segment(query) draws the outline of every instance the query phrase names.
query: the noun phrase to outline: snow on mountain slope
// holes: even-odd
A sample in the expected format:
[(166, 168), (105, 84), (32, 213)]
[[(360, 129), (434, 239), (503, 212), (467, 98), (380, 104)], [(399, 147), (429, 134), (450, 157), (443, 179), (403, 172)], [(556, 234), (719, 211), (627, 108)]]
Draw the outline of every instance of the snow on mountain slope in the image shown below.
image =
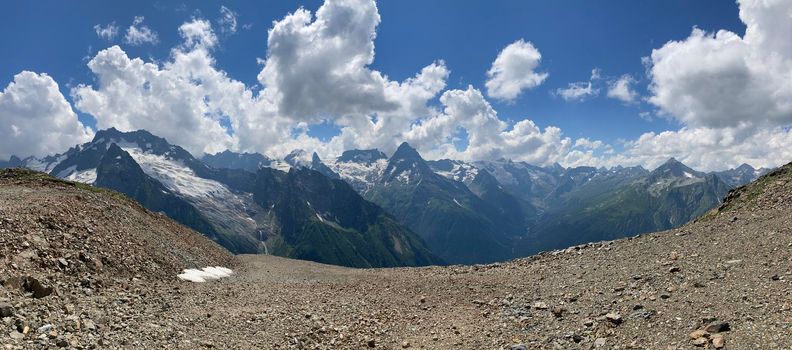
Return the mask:
[(371, 189), (379, 180), (388, 164), (387, 159), (376, 159), (378, 160), (368, 162), (344, 161), (336, 160), (331, 162), (327, 162), (326, 165), (354, 188), (358, 193), (364, 193)]
[(456, 160), (443, 159), (438, 161), (430, 161), (428, 162), (432, 170), (439, 175), (443, 176), (452, 180), (469, 184), (473, 181), (478, 174), (479, 170), (477, 167), (470, 163)]
[(216, 181), (199, 177), (180, 160), (171, 159), (166, 156), (145, 152), (138, 147), (127, 144), (122, 147), (140, 166), (146, 174), (157, 180), (170, 190), (192, 203), (214, 222), (224, 226), (228, 229), (240, 230), (240, 228), (253, 233), (257, 227), (256, 220), (250, 216), (256, 212), (257, 207), (249, 194), (238, 194), (233, 192), (225, 185)]
[(67, 180), (88, 184), (92, 184), (96, 181), (97, 175), (96, 167), (91, 169), (87, 169), (78, 171), (73, 171), (66, 176), (61, 177)]

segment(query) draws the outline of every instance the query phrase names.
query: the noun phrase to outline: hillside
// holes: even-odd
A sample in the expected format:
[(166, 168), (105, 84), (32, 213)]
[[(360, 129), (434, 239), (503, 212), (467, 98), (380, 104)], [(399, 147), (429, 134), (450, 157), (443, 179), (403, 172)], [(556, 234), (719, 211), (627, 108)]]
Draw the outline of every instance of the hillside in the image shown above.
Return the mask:
[(100, 344), (103, 334), (115, 333), (122, 337), (131, 337), (134, 333), (124, 327), (136, 328), (149, 322), (140, 312), (154, 313), (168, 306), (152, 295), (152, 291), (171, 290), (178, 274), (184, 269), (217, 266), (236, 268), (236, 261), (223, 247), (159, 214), (148, 211), (135, 202), (117, 193), (80, 184), (59, 180), (41, 173), (18, 169), (0, 170), (0, 288), (0, 328), (0, 344), (25, 344), (24, 348)]
[[(134, 237), (118, 237), (141, 272), (133, 273), (129, 267), (113, 270), (121, 275), (104, 277), (108, 284), (127, 287), (116, 293), (75, 283), (58, 283), (58, 294), (37, 300), (3, 288), (0, 303), (10, 298), (17, 315), (5, 319), (0, 343), (35, 348), (66, 339), (77, 345), (128, 348), (295, 348), (330, 349), (390, 348), (581, 349), (694, 349), (724, 344), (727, 349), (787, 349), (792, 347), (792, 223), (792, 165), (788, 165), (730, 193), (723, 204), (700, 219), (677, 229), (614, 241), (593, 243), (499, 264), (418, 268), (352, 269), (261, 255), (242, 255), (232, 277), (210, 283), (196, 284), (170, 279), (166, 285), (151, 279), (168, 276), (189, 259), (204, 261), (204, 257), (174, 248), (188, 258), (184, 262), (162, 258), (155, 249), (136, 250), (135, 246), (147, 244)], [(49, 209), (57, 220), (61, 211), (74, 222), (75, 235), (87, 220), (94, 233), (127, 232), (138, 225), (137, 217), (154, 218), (170, 228), (173, 223), (99, 194), (58, 182), (53, 185), (10, 184), (4, 179), (0, 194), (4, 222), (25, 222), (50, 236), (61, 230), (37, 211)], [(60, 238), (52, 242), (40, 265), (21, 265), (15, 270), (7, 257), (3, 270), (56, 276), (62, 268), (53, 260), (74, 245), (60, 245)], [(46, 318), (58, 333), (40, 339), (37, 332), (16, 340), (15, 318), (39, 328)], [(31, 255), (17, 234), (3, 234), (3, 242), (19, 261)], [(153, 258), (165, 267), (166, 275), (145, 269)], [(82, 269), (82, 264), (67, 257), (69, 269)], [(107, 254), (110, 261), (123, 261), (124, 255)], [(91, 242), (100, 252), (114, 247)], [(114, 309), (101, 312), (100, 303), (109, 303)], [(75, 318), (92, 328), (75, 328)], [(29, 234), (28, 245), (41, 244)], [(112, 214), (118, 211), (125, 213), (128, 221)], [(20, 198), (38, 205), (29, 208)], [(165, 234), (154, 224), (147, 228)], [(227, 262), (221, 252), (217, 258)]]

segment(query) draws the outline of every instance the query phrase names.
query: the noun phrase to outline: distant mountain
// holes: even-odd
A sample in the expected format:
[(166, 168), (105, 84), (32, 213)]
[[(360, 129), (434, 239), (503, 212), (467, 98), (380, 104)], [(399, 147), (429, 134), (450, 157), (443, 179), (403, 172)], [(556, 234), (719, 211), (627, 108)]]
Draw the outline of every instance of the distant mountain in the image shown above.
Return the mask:
[(716, 175), (698, 172), (671, 158), (669, 161), (647, 174), (631, 178), (625, 181), (624, 177), (605, 177), (598, 180), (593, 176), (591, 185), (584, 185), (566, 195), (562, 200), (564, 203), (547, 212), (533, 229), (529, 240), (524, 241), (519, 251), (524, 255), (543, 250), (559, 248), (587, 242), (620, 238), (647, 232), (658, 231), (677, 227), (694, 219), (719, 204), (731, 188)]
[(343, 265), (367, 267), (434, 264), (443, 261), (454, 263), (481, 263), (507, 259), (549, 249), (675, 227), (685, 223), (717, 205), (728, 190), (753, 180), (768, 170), (745, 166), (714, 173), (701, 173), (673, 159), (650, 172), (641, 167), (594, 168), (586, 166), (566, 168), (558, 164), (542, 167), (506, 159), (469, 162), (448, 159), (428, 161), (405, 142), (390, 157), (377, 150), (348, 150), (336, 159), (323, 160), (316, 154), (297, 149), (281, 160), (254, 153), (238, 153), (226, 151), (196, 159), (187, 151), (145, 131), (123, 132), (112, 129), (98, 131), (94, 139), (60, 154), (39, 158), (13, 158), (1, 163), (0, 167), (22, 166), (49, 173), (62, 178), (114, 189), (135, 199), (148, 208), (163, 213), (199, 231), (237, 253), (270, 253)]
[(344, 181), (329, 178), (318, 172), (302, 167), (294, 167), (287, 173), (265, 168), (257, 172), (254, 199), (261, 207), (269, 208), (266, 213), (277, 225), (268, 244), (273, 254), (334, 264), (359, 267), (417, 266), (442, 263), (429, 250), (418, 236), (400, 224), (380, 207), (365, 200)]
[[(124, 193), (151, 210), (161, 212), (213, 239), (235, 253), (274, 253), (286, 256), (342, 265), (361, 267), (409, 266), (443, 263), (432, 255), (418, 236), (386, 214), (382, 209), (366, 201), (345, 183), (328, 177), (312, 170), (323, 165), (314, 153), (307, 164), (294, 159), (288, 174), (266, 166), (281, 166), (287, 163), (272, 160), (267, 165), (261, 155), (225, 152), (208, 157), (217, 167), (209, 166), (183, 149), (145, 131), (121, 132), (115, 129), (99, 130), (91, 142), (74, 147), (64, 154), (38, 159), (19, 160), (26, 166), (36, 166), (60, 177), (97, 185)], [(329, 203), (319, 214), (301, 207), (306, 202)], [(280, 182), (282, 186), (266, 186)], [(254, 166), (255, 172), (248, 171)]]
[(388, 159), (386, 155), (375, 149), (373, 150), (350, 150), (346, 151), (339, 157), (335, 161), (328, 164), (331, 169), (360, 193), (365, 196), (374, 186), (378, 184), (385, 169), (388, 165)]
[(746, 184), (755, 180), (761, 176), (771, 171), (771, 169), (762, 168), (756, 169), (747, 164), (743, 164), (736, 168), (718, 172), (714, 172), (718, 177), (732, 187), (737, 187)]
[[(476, 195), (464, 184), (436, 174), (418, 152), (404, 142), (389, 159), (382, 170), (378, 167), (368, 168), (377, 171), (376, 176), (369, 176), (372, 182), (364, 193), (364, 197), (380, 205), (421, 236), (435, 253), (450, 263), (468, 263), (494, 261), (513, 257), (511, 249), (512, 241), (525, 233), (521, 217), (516, 217), (510, 212), (502, 210), (501, 206), (492, 205)], [(342, 177), (347, 173), (340, 171)]]
[(150, 210), (163, 213), (178, 222), (208, 236), (222, 245), (228, 247), (236, 247), (236, 242), (226, 240), (224, 236), (218, 235), (211, 223), (192, 205), (154, 179), (144, 173), (142, 169), (129, 154), (116, 145), (112, 143), (101, 159), (96, 169), (97, 176), (94, 185), (98, 187), (109, 188), (126, 195)]

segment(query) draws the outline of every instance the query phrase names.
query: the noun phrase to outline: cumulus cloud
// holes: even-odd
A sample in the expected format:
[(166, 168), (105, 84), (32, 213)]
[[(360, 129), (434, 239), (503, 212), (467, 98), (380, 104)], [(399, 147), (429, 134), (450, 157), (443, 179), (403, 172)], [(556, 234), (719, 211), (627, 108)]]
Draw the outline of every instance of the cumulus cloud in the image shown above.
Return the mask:
[(789, 146), (792, 141), (792, 134), (790, 130), (778, 127), (765, 129), (756, 129), (751, 127), (739, 126), (738, 127), (716, 128), (699, 127), (693, 128), (685, 127), (675, 131), (649, 132), (642, 135), (638, 138), (625, 143), (623, 152), (606, 159), (599, 160), (602, 165), (640, 165), (652, 169), (673, 157), (696, 169), (707, 171), (728, 169), (747, 163), (757, 167), (776, 167), (792, 159), (792, 150)]
[(93, 131), (81, 124), (69, 103), (60, 92), (58, 85), (49, 75), (25, 71), (14, 76), (14, 82), (10, 82), (0, 94), (0, 136), (0, 160), (7, 159), (13, 154), (22, 157), (31, 156), (41, 156), (60, 152), (76, 144), (88, 141), (93, 137)]
[(631, 75), (625, 74), (615, 80), (610, 82), (608, 87), (607, 96), (621, 101), (624, 103), (635, 103), (638, 97), (638, 93), (634, 90), (632, 86), (636, 81)]
[(118, 34), (118, 27), (114, 22), (103, 26), (98, 24), (93, 27), (98, 37), (109, 41), (113, 40)]
[(566, 101), (582, 101), (588, 98), (597, 96), (599, 94), (600, 90), (594, 87), (594, 82), (600, 79), (601, 70), (595, 68), (592, 71), (589, 81), (585, 82), (575, 82), (571, 83), (565, 88), (560, 88), (555, 91), (556, 95), (561, 97)]
[[(640, 164), (651, 168), (672, 156), (703, 170), (714, 170), (747, 162), (756, 166), (778, 165), (779, 161), (792, 159), (785, 150), (792, 139), (787, 127), (789, 121), (790, 43), (778, 38), (787, 23), (778, 19), (779, 2), (741, 2), (741, 17), (750, 29), (743, 38), (729, 32), (706, 33), (697, 29), (684, 41), (671, 41), (653, 52), (647, 63), (651, 81), (649, 101), (661, 112), (679, 120), (683, 126), (680, 130), (646, 134), (622, 144), (619, 152), (600, 140), (567, 137), (559, 127), (538, 125), (529, 119), (514, 122), (502, 120), (483, 93), (474, 87), (445, 90), (450, 71), (443, 60), (433, 61), (411, 77), (399, 82), (372, 68), (376, 30), (381, 18), (372, 0), (327, 0), (315, 13), (301, 8), (273, 23), (267, 39), (267, 55), (258, 78), (261, 88), (247, 86), (215, 66), (214, 51), (220, 39), (209, 21), (197, 17), (178, 27), (182, 42), (175, 46), (166, 60), (154, 62), (128, 56), (118, 45), (99, 51), (87, 65), (96, 78), (94, 85), (77, 85), (71, 92), (77, 109), (95, 117), (98, 128), (116, 127), (122, 130), (146, 129), (198, 155), (227, 149), (259, 152), (281, 157), (296, 147), (317, 152), (326, 159), (352, 148), (377, 148), (391, 153), (401, 141), (410, 141), (426, 158), (489, 159), (504, 157), (546, 166), (556, 162), (566, 166), (588, 165), (603, 166)], [(486, 92), (490, 98), (512, 100), (523, 91), (540, 85), (548, 76), (539, 70), (541, 55), (531, 43), (519, 40), (500, 52), (488, 73)], [(589, 81), (570, 84), (570, 100), (597, 95), (608, 81), (608, 96), (637, 102), (633, 77), (623, 76), (610, 82), (595, 69)], [(63, 124), (73, 140), (49, 147), (64, 148), (91, 135), (73, 116), (74, 123)], [(339, 128), (339, 134), (325, 141), (309, 136), (308, 129), (318, 123), (329, 123)], [(760, 90), (760, 94), (724, 83), (724, 77)], [(74, 115), (61, 95), (60, 112), (36, 115)], [(756, 107), (739, 101), (742, 97), (762, 106)], [(730, 106), (712, 112), (719, 102)], [(142, 18), (132, 26), (143, 28)], [(3, 134), (18, 132), (10, 126)], [(48, 151), (30, 150), (31, 155)]]
[(76, 108), (97, 118), (97, 128), (117, 127), (121, 130), (145, 129), (184, 147), (198, 156), (203, 152), (212, 152), (234, 147), (234, 140), (220, 124), (229, 115), (242, 115), (255, 104), (251, 93), (242, 83), (228, 78), (225, 72), (216, 69), (210, 51), (217, 39), (207, 21), (196, 19), (182, 25), (178, 30), (185, 42), (171, 52), (171, 60), (162, 65), (146, 62), (139, 58), (130, 58), (118, 45), (98, 52), (88, 64), (90, 71), (98, 77), (97, 86), (79, 85), (72, 90)]
[(651, 69), (650, 102), (668, 114), (688, 125), (711, 127), (732, 127), (747, 123), (753, 124), (786, 125), (792, 122), (792, 45), (788, 35), (792, 30), (792, 2), (779, 0), (744, 0), (740, 3), (740, 17), (747, 27), (744, 37), (724, 29), (711, 34), (695, 27), (690, 36), (682, 41), (670, 41), (660, 48), (653, 51), (650, 57)]
[(133, 21), (132, 25), (128, 27), (124, 38), (124, 42), (133, 46), (139, 46), (145, 44), (149, 44), (156, 45), (159, 41), (158, 34), (147, 26), (143, 24), (144, 20), (144, 16), (136, 16)]
[(488, 78), (485, 84), (488, 96), (492, 98), (503, 100), (512, 100), (518, 97), (522, 91), (536, 87), (543, 83), (549, 74), (545, 72), (538, 72), (536, 71), (540, 64), (542, 56), (538, 49), (536, 49), (532, 43), (521, 39), (504, 48), (498, 55), (487, 73)]
[[(564, 135), (560, 128), (550, 126), (542, 129), (529, 119), (522, 120), (511, 125), (498, 118), (497, 113), (478, 90), (470, 86), (465, 90), (451, 90), (444, 92), (440, 99), (444, 107), (442, 112), (413, 126), (406, 135), (406, 139), (416, 146), (430, 158), (449, 158), (467, 160), (475, 160), (505, 158), (524, 161), (539, 165), (548, 165), (558, 162), (567, 165), (577, 165), (589, 163), (594, 160), (594, 149), (607, 147), (600, 141), (582, 140), (575, 141)], [(454, 136), (460, 128), (466, 131), (468, 144), (464, 150), (458, 150), (454, 145)]]
[(221, 33), (228, 34), (232, 34), (236, 33), (237, 29), (237, 18), (238, 14), (232, 10), (224, 6), (221, 6), (220, 11), (220, 17), (217, 21), (220, 28)]

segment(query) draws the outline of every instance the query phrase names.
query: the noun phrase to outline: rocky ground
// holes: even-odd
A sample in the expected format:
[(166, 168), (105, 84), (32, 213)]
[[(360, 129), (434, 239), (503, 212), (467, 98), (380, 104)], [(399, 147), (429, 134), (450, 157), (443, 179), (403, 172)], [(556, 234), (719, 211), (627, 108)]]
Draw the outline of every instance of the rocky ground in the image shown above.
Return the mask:
[[(353, 349), (371, 348), (480, 349), (792, 349), (792, 175), (787, 168), (735, 193), (721, 209), (679, 229), (617, 241), (590, 244), (499, 264), (419, 268), (356, 270), (268, 256), (239, 256), (234, 263), (222, 254), (170, 260), (175, 265), (138, 273), (133, 268), (145, 269), (145, 260), (122, 269), (127, 275), (96, 277), (86, 286), (59, 270), (92, 264), (82, 261), (72, 244), (32, 256), (25, 252), (38, 246), (35, 234), (42, 234), (49, 243), (63, 239), (36, 218), (43, 203), (67, 211), (93, 201), (89, 196), (69, 203), (67, 210), (59, 205), (61, 187), (40, 192), (32, 185), (0, 184), (0, 220), (4, 220), (0, 266), (4, 275), (36, 275), (58, 291), (37, 299), (34, 288), (0, 286), (0, 314), (3, 318), (0, 342), (8, 348), (41, 348), (54, 347), (90, 348)], [(233, 265), (233, 277), (205, 283), (182, 282), (175, 278), (179, 264), (198, 266), (203, 263)], [(8, 218), (17, 223), (21, 215), (36, 223), (31, 226), (12, 226), (9, 233)], [(65, 268), (58, 260), (64, 248), (72, 251)], [(65, 187), (70, 196), (86, 196), (82, 190)], [(88, 228), (76, 225), (71, 235), (79, 235)], [(26, 260), (39, 263), (39, 267), (23, 268)], [(129, 260), (139, 255), (123, 246)], [(125, 243), (120, 235), (113, 242)], [(174, 250), (186, 254), (186, 247)]]

